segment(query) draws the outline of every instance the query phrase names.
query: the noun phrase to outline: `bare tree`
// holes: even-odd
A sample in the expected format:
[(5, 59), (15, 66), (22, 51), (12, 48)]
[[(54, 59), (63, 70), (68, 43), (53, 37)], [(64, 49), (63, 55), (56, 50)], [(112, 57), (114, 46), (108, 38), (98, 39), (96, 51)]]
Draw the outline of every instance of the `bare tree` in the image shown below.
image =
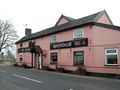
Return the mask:
[(18, 37), (15, 30), (14, 31), (14, 26), (12, 25), (13, 24), (6, 20), (0, 20), (0, 53), (1, 51), (1, 50), (7, 48), (8, 47), (12, 47), (12, 45), (14, 45), (16, 40), (17, 40)]
[(10, 60), (15, 61), (15, 56), (12, 52), (12, 51), (8, 49), (7, 53), (6, 54), (6, 60)]

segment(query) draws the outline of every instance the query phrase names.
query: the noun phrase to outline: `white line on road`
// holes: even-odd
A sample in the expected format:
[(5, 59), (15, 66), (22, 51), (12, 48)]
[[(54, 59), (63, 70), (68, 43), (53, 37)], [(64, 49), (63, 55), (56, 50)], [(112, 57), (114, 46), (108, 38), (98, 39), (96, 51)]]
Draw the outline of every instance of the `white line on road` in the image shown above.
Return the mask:
[(42, 83), (42, 81), (37, 80), (33, 79), (23, 76), (15, 74), (12, 75), (18, 77), (25, 79), (32, 81), (39, 83)]
[(0, 70), (0, 72), (4, 73), (8, 73), (6, 71), (2, 70)]
[(68, 90), (75, 90), (73, 89), (69, 88), (71, 89)]

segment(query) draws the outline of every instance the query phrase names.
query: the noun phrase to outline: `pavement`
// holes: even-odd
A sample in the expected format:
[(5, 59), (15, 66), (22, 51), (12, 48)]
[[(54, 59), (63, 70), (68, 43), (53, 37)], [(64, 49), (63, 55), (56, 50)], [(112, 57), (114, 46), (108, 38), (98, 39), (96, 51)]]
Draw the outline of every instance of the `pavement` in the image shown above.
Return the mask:
[(120, 90), (120, 80), (118, 79), (112, 79), (96, 77), (83, 76), (79, 75), (66, 74), (62, 73), (46, 71), (33, 69), (26, 69), (19, 67), (15, 67), (8, 65), (0, 65), (0, 90)]

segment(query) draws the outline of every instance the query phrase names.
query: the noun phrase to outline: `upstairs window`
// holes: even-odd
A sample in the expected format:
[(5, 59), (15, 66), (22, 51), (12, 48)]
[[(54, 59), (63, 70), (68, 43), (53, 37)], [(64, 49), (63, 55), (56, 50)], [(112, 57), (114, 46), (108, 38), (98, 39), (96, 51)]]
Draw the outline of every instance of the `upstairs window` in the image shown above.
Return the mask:
[(21, 42), (20, 45), (21, 48), (23, 46)]
[(57, 35), (55, 34), (53, 35), (51, 35), (51, 42), (57, 42)]
[(111, 48), (113, 49), (105, 49), (105, 64), (108, 65), (118, 65), (118, 50), (115, 48)]
[(83, 28), (78, 28), (77, 30), (76, 28), (73, 32), (73, 38), (77, 38), (84, 37)]

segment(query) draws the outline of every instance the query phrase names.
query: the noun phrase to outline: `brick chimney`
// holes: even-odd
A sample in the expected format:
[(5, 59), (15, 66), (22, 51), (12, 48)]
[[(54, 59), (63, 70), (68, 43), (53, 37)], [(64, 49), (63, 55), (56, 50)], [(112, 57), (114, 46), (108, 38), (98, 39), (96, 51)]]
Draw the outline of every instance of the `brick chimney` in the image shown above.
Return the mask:
[(30, 35), (31, 35), (32, 31), (33, 30), (29, 28), (25, 28), (25, 36)]

